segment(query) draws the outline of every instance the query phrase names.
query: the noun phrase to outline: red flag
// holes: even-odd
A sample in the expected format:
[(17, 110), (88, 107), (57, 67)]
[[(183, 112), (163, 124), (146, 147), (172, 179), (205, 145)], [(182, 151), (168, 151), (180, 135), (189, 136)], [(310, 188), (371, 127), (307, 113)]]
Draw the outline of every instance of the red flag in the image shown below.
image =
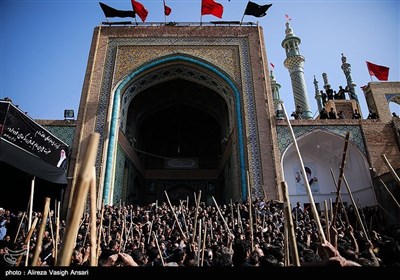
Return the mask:
[(389, 68), (384, 66), (374, 64), (367, 61), (366, 62), (367, 66), (370, 76), (375, 76), (378, 80), (383, 81), (387, 81), (388, 79), (389, 72)]
[(271, 67), (274, 69), (274, 64), (272, 63), (270, 63)]
[(141, 18), (142, 22), (145, 22), (146, 18), (147, 18), (148, 12), (144, 6), (140, 3), (134, 0), (131, 0), (133, 10), (134, 10), (137, 15)]
[(201, 15), (205, 15), (210, 14), (215, 16), (219, 18), (222, 18), (223, 10), (223, 6), (220, 4), (213, 1), (215, 0), (202, 0)]
[(290, 18), (288, 14), (285, 14), (285, 17), (286, 21), (290, 21), (291, 20), (291, 16)]
[(166, 5), (165, 0), (163, 0), (164, 4), (164, 12), (165, 16), (166, 16), (170, 15), (171, 11), (171, 8)]

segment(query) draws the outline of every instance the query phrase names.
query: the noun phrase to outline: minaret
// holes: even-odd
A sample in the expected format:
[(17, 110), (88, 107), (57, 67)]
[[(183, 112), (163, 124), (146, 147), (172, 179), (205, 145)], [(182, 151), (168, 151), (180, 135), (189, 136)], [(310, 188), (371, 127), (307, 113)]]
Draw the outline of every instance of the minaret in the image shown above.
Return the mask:
[(341, 69), (343, 70), (343, 71), (345, 75), (349, 92), (350, 98), (357, 101), (358, 103), (358, 98), (355, 92), (355, 86), (357, 86), (353, 83), (351, 75), (351, 64), (347, 63), (347, 59), (342, 52), (342, 59), (341, 57), (342, 63)]
[(289, 22), (286, 22), (286, 31), (285, 29), (286, 36), (281, 45), (286, 51), (286, 58), (284, 62), (284, 66), (288, 69), (290, 74), (294, 98), (296, 108), (298, 105), (303, 111), (302, 117), (306, 119), (311, 119), (312, 115), (309, 104), (303, 67), (305, 59), (300, 53), (299, 48), (299, 44), (301, 43), (301, 39), (294, 35), (293, 31), (290, 26)]
[(273, 97), (274, 106), (276, 114), (276, 118), (279, 119), (283, 119), (284, 117), (284, 116), (281, 103), (283, 101), (280, 99), (280, 95), (279, 90), (281, 87), (281, 85), (276, 82), (275, 77), (272, 70), (270, 71), (271, 85)]
[(322, 75), (324, 83), (324, 87), (325, 91), (329, 86), (330, 88), (329, 80), (328, 82), (328, 77), (326, 73), (322, 73)]
[(316, 99), (319, 112), (324, 108), (322, 100), (322, 96), (319, 90), (318, 83), (318, 82), (315, 77), (315, 74), (314, 76), (314, 80), (313, 82), (315, 90), (315, 99)]

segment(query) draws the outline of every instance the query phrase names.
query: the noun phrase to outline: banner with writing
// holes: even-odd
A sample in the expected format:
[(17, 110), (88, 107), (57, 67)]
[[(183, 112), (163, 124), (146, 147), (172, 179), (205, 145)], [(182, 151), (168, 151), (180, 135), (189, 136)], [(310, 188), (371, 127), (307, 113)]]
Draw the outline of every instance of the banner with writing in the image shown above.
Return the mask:
[(0, 102), (0, 136), (1, 138), (26, 151), (53, 165), (61, 168), (65, 168), (68, 151), (68, 145), (63, 142), (37, 123), (27, 115), (12, 104), (8, 102)]

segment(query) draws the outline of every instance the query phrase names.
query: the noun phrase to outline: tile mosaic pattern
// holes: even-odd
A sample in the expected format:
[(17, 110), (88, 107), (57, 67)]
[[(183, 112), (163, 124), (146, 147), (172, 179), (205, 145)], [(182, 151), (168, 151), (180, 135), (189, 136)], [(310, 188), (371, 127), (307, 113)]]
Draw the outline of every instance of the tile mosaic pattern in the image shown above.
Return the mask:
[[(260, 155), (256, 121), (256, 114), (254, 100), (254, 92), (252, 85), (251, 69), (247, 38), (166, 38), (158, 37), (156, 38), (110, 38), (108, 45), (105, 65), (103, 75), (103, 83), (101, 87), (101, 94), (99, 102), (97, 123), (96, 124), (96, 131), (104, 131), (107, 120), (107, 111), (109, 104), (113, 97), (111, 95), (113, 86), (121, 80), (114, 80), (115, 75), (120, 77), (127, 75), (140, 65), (148, 64), (151, 55), (153, 60), (159, 55), (162, 49), (166, 54), (177, 53), (187, 53), (189, 48), (186, 46), (191, 46), (191, 55), (207, 61), (212, 65), (221, 69), (226, 73), (240, 85), (244, 85), (242, 91), (243, 95), (242, 98), (244, 117), (242, 121), (245, 125), (247, 134), (247, 146), (249, 158), (248, 160), (250, 168), (252, 191), (253, 196), (258, 197), (263, 197), (261, 174), (261, 159)], [(141, 51), (137, 53), (137, 57), (130, 60), (121, 65), (121, 69), (133, 69), (129, 72), (125, 73), (119, 72), (119, 64), (115, 70), (115, 63), (114, 59), (119, 49), (123, 50), (123, 46), (129, 46), (132, 50), (140, 47), (147, 50), (149, 46), (160, 50), (157, 52)], [(224, 46), (233, 46), (238, 49), (236, 57), (232, 57), (232, 53), (228, 53), (226, 60), (223, 52), (216, 51), (216, 48), (221, 48)], [(104, 145), (104, 137), (100, 136), (100, 146)], [(146, 83), (144, 79), (139, 80), (134, 84)], [(218, 84), (218, 81), (214, 79), (207, 82)], [(235, 70), (240, 68), (240, 73)], [(222, 91), (224, 87), (219, 87)], [(198, 74), (193, 76), (200, 77)], [(174, 48), (170, 48), (173, 44)]]
[[(309, 125), (305, 126), (292, 126), (294, 134), (298, 138), (304, 135), (309, 134), (316, 130), (324, 130), (337, 135), (341, 137), (345, 137), (348, 130), (350, 132), (350, 136), (349, 141), (360, 149), (365, 156), (367, 156), (365, 144), (363, 139), (361, 127), (358, 125), (336, 125), (338, 126), (330, 125), (320, 125), (316, 126)], [(280, 125), (277, 128), (277, 136), (279, 151), (282, 157), (282, 155), (292, 142), (292, 139), (288, 127)]]
[(114, 205), (115, 204), (119, 203), (120, 199), (122, 199), (122, 195), (123, 179), (124, 169), (125, 157), (124, 153), (122, 149), (118, 144), (117, 147), (117, 151), (115, 173), (114, 185), (112, 201)]
[(71, 149), (73, 144), (75, 132), (75, 126), (44, 126), (46, 129), (56, 136), (61, 140), (67, 144), (68, 144)]

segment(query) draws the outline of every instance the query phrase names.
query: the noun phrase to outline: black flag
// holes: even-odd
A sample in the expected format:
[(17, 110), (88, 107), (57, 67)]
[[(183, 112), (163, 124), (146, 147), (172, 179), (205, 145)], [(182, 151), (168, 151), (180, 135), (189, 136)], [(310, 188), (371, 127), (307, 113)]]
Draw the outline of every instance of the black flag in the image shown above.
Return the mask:
[(132, 9), (132, 11), (128, 11), (118, 10), (106, 5), (106, 4), (99, 2), (100, 5), (104, 13), (105, 17), (122, 17), (120, 18), (130, 17), (135, 18), (135, 13)]
[(246, 7), (245, 13), (243, 14), (248, 15), (250, 15), (256, 17), (262, 17), (266, 15), (267, 14), (267, 10), (273, 5), (271, 4), (263, 5), (259, 5), (253, 2), (249, 1)]

